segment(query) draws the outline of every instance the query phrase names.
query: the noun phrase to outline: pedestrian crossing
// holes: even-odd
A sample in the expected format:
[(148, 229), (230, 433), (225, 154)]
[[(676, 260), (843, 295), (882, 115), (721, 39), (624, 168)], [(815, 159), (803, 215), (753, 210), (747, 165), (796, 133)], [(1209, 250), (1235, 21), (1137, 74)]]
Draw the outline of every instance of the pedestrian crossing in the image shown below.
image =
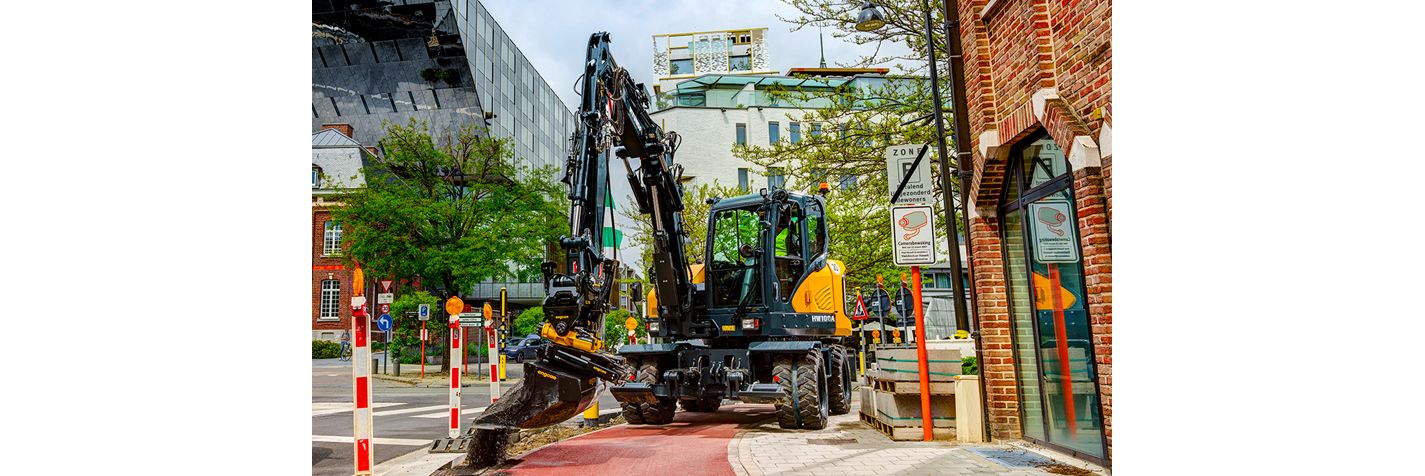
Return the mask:
[[(448, 404), (415, 407), (395, 408), (374, 411), (372, 415), (378, 417), (384, 416), (407, 415), (414, 418), (424, 418), (429, 419), (448, 418), (450, 408)], [(351, 402), (313, 402), (313, 417), (332, 415), (351, 412), (353, 408)], [(373, 409), (378, 409), (402, 406), (408, 404), (400, 402), (372, 402)], [(482, 406), (478, 407), (462, 407), (462, 414), (467, 416), (477, 414), (484, 411), (487, 407)]]

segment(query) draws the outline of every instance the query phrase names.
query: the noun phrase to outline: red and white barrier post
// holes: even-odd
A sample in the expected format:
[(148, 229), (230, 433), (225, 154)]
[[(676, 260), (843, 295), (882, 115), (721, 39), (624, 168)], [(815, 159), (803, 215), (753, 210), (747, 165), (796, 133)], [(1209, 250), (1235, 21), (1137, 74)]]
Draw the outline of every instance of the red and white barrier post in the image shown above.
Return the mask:
[(495, 403), (499, 398), (499, 377), (498, 370), (497, 347), (498, 331), (494, 328), (487, 325), (489, 340), (487, 348), (490, 366), (490, 384), (491, 404)]
[(369, 344), (370, 340), (369, 316), (366, 311), (366, 300), (364, 296), (357, 295), (352, 298), (352, 315), (354, 342), (352, 354), (352, 372), (354, 379), (354, 416), (353, 433), (355, 449), (355, 476), (371, 475), (374, 462), (374, 449), (372, 445), (374, 426), (371, 404), (372, 384), (370, 374), (371, 357)]
[(449, 435), (453, 438), (460, 436), (461, 406), (461, 378), (464, 356), (462, 352), (461, 331), (459, 316), (452, 314), (449, 318), (450, 336), (450, 353), (454, 361), (450, 367), (450, 386), (449, 390), (450, 408)]

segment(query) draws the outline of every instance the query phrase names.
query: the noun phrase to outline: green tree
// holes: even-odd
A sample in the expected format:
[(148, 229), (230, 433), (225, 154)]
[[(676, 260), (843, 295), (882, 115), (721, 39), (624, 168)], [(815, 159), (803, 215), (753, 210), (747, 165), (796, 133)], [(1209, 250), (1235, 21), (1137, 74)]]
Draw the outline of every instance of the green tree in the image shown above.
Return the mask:
[[(605, 316), (604, 331), (603, 338), (606, 342), (607, 347), (615, 344), (627, 342), (627, 332), (626, 321), (631, 315), (631, 311), (620, 309), (608, 312)], [(642, 325), (642, 320), (640, 320), (639, 325), (635, 331), (637, 337), (641, 339), (647, 336), (646, 327)]]
[[(806, 108), (788, 119), (802, 123), (803, 132), (797, 144), (785, 138), (777, 144), (765, 146), (733, 145), (733, 155), (763, 167), (781, 167), (787, 177), (787, 189), (811, 191), (824, 181), (833, 189), (827, 199), (831, 257), (846, 261), (850, 285), (861, 286), (874, 283), (875, 275), (898, 276), (901, 270), (893, 265), (890, 216), (884, 154), (886, 146), (902, 144), (930, 144), (926, 157), (934, 178), (933, 200), (939, 217), (944, 217), (934, 122), (929, 117), (936, 106), (925, 76), (892, 76), (881, 82), (863, 80), (860, 86), (813, 80), (798, 88), (769, 87), (769, 96), (782, 103)], [(834, 36), (860, 44), (877, 43), (877, 51), (854, 62), (858, 66), (875, 66), (897, 61), (916, 66), (908, 69), (896, 64), (902, 74), (926, 74), (923, 4), (918, 0), (898, 0), (878, 2), (887, 17), (887, 26), (873, 32), (855, 31), (855, 20), (863, 2), (824, 0), (783, 0), (799, 10), (799, 16), (781, 19), (794, 25), (794, 31), (804, 26), (824, 25), (832, 30)], [(881, 46), (888, 42), (908, 45), (912, 53), (900, 56), (881, 54)], [(942, 91), (947, 141), (953, 137), (948, 91)], [(942, 31), (937, 31), (934, 44), (943, 59), (945, 45)], [(941, 223), (938, 237), (943, 244), (948, 229)], [(942, 16), (931, 2), (933, 22)], [(954, 229), (963, 233), (963, 224), (956, 221)], [(958, 177), (952, 176), (952, 184), (958, 183)]]
[[(413, 119), (405, 125), (386, 123), (387, 135), (379, 144), (385, 152), (362, 168), (367, 185), (342, 197), (345, 206), (334, 211), (335, 218), (343, 223), (348, 259), (357, 262), (372, 276), (417, 280), (431, 296), (452, 296), (487, 278), (510, 278), (537, 268), (544, 257), (545, 245), (560, 236), (568, 220), (561, 186), (553, 178), (553, 169), (517, 166), (509, 139), (494, 137), (470, 124), (432, 136), (426, 123)], [(429, 325), (431, 338), (440, 350), (448, 329), (443, 322)], [(448, 354), (442, 369), (448, 369)]]
[[(716, 181), (710, 184), (685, 185), (683, 198), (684, 210), (682, 214), (684, 229), (688, 236), (688, 242), (685, 251), (690, 264), (700, 263), (704, 260), (708, 215), (711, 205), (706, 202), (710, 198), (727, 198), (750, 193), (733, 186), (723, 186)], [(629, 238), (639, 245), (642, 251), (638, 261), (632, 265), (636, 266), (651, 279), (651, 273), (647, 272), (652, 265), (653, 243), (652, 227), (649, 216), (638, 213), (636, 209), (624, 209), (621, 214), (634, 224), (634, 231)], [(630, 196), (625, 203), (637, 203)], [(651, 289), (645, 280), (645, 292)]]
[(525, 310), (518, 315), (513, 323), (513, 331), (510, 337), (523, 337), (532, 334), (536, 334), (544, 321), (545, 317), (542, 307), (534, 307)]

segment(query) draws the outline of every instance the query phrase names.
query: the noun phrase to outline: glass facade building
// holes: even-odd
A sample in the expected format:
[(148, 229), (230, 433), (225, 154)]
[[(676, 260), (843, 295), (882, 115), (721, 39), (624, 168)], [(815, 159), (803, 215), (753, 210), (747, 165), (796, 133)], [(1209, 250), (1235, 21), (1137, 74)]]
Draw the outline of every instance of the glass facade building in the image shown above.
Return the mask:
[(313, 130), (325, 123), (352, 124), (357, 142), (376, 145), (384, 135), (383, 121), (403, 123), (412, 118), (429, 122), (433, 133), (471, 123), (481, 124), (487, 111), (496, 114), (489, 122), (490, 134), (513, 139), (515, 155), (520, 163), (535, 166), (560, 166), (574, 122), (573, 114), (478, 0), (366, 2), (357, 1), (313, 0)]

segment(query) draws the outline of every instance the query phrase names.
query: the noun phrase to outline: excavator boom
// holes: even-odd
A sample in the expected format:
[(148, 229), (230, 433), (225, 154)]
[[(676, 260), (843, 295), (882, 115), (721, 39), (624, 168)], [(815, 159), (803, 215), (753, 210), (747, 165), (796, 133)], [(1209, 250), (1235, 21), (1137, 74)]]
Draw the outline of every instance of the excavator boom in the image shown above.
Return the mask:
[[(546, 261), (542, 266), (546, 295), (543, 307), (547, 320), (539, 334), (551, 342), (539, 351), (537, 359), (524, 363), (524, 381), (475, 419), (476, 439), (466, 460), (476, 467), (502, 463), (502, 447), (512, 431), (553, 425), (573, 417), (591, 406), (601, 387), (600, 381), (625, 382), (633, 372), (622, 358), (606, 351), (598, 334), (615, 288), (619, 262), (603, 254), (603, 227), (609, 208), (609, 162), (615, 155), (624, 162), (639, 211), (652, 216), (654, 260), (652, 272), (659, 298), (659, 316), (672, 330), (691, 317), (692, 287), (684, 245), (682, 189), (677, 179), (682, 169), (672, 162), (678, 143), (677, 134), (664, 132), (648, 115), (648, 93), (642, 84), (634, 83), (612, 57), (609, 33), (599, 31), (589, 39), (575, 131), (562, 181), (569, 186), (569, 235), (560, 239), (563, 262)], [(636, 171), (628, 161), (638, 162)]]

